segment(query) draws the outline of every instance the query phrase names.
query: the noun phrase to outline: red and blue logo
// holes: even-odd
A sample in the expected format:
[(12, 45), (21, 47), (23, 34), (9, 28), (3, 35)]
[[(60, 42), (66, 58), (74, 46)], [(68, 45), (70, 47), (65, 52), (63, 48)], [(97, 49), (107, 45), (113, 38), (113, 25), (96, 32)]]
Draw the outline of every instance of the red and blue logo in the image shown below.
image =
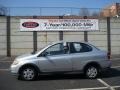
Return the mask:
[(39, 26), (39, 23), (35, 22), (25, 22), (21, 25), (24, 27), (29, 28), (35, 28)]

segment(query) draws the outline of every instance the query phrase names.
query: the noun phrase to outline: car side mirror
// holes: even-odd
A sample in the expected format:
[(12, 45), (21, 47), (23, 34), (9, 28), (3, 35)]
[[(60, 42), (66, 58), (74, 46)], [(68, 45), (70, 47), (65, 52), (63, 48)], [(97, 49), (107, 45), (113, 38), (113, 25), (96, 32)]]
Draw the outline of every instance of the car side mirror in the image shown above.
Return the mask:
[(67, 46), (64, 46), (64, 49), (65, 51), (69, 49), (68, 48)]
[(69, 47), (68, 46), (64, 46), (64, 48), (63, 48), (65, 53), (68, 53)]

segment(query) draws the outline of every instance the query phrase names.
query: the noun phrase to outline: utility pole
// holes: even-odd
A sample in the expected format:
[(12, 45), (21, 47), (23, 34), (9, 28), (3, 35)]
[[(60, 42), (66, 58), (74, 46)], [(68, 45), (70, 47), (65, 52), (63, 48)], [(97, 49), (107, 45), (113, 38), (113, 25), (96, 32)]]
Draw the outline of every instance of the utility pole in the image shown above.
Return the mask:
[[(84, 41), (87, 42), (88, 42), (88, 31), (84, 31)], [(87, 16), (82, 17), (85, 19), (87, 19)]]

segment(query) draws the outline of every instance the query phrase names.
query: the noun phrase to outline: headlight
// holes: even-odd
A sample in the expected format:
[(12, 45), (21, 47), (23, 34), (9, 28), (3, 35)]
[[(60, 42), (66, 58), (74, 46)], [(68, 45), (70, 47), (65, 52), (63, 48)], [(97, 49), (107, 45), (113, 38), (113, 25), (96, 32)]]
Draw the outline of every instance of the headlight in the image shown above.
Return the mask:
[(16, 60), (13, 62), (13, 65), (17, 65), (19, 62), (20, 61)]

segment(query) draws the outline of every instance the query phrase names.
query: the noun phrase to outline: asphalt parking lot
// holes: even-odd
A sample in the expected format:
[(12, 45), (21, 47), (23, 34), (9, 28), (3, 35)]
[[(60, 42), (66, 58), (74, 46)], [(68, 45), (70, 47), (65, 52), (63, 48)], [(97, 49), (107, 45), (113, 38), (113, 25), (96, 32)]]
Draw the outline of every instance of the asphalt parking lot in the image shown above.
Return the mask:
[(120, 58), (116, 58), (112, 59), (112, 69), (106, 72), (105, 72), (100, 76), (96, 79), (90, 80), (91, 79), (86, 79), (83, 75), (79, 74), (72, 74), (52, 75), (42, 75), (37, 79), (39, 80), (33, 81), (24, 81), (18, 80), (13, 76), (11, 74), (9, 70), (10, 65), (12, 62), (14, 58), (2, 57), (0, 59), (0, 90), (120, 90)]

